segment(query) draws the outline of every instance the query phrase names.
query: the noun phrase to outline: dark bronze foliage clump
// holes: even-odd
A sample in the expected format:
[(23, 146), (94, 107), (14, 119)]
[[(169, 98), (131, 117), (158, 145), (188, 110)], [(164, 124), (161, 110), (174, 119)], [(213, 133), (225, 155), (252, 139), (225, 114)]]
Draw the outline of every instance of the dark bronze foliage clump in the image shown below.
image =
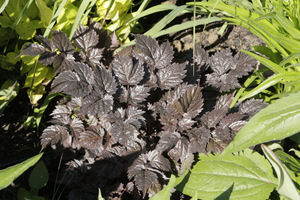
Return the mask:
[(21, 54), (33, 56), (40, 55), (39, 61), (47, 65), (54, 64), (57, 75), (51, 85), (52, 92), (61, 92), (70, 96), (71, 100), (64, 103), (59, 103), (53, 111), (51, 123), (43, 132), (41, 139), (42, 149), (49, 145), (55, 147), (59, 145), (67, 149), (71, 149), (79, 155), (73, 160), (67, 163), (69, 167), (69, 175), (73, 177), (69, 182), (70, 192), (70, 199), (85, 199), (85, 194), (90, 193), (97, 194), (97, 188), (101, 188), (102, 194), (109, 199), (118, 198), (123, 195), (131, 195), (130, 199), (146, 198), (160, 190), (171, 174), (181, 174), (193, 164), (195, 153), (220, 152), (232, 141), (236, 134), (249, 118), (265, 106), (260, 100), (250, 100), (237, 106), (233, 109), (229, 109), (236, 88), (240, 87), (239, 79), (252, 71), (256, 62), (245, 54), (239, 53), (233, 56), (229, 49), (222, 50), (209, 57), (203, 49), (196, 47), (196, 62), (198, 66), (195, 75), (188, 75), (191, 68), (189, 61), (181, 63), (173, 63), (174, 53), (172, 46), (167, 42), (160, 44), (154, 39), (148, 36), (136, 35), (136, 45), (125, 48), (114, 56), (108, 54), (113, 52), (116, 43), (114, 36), (104, 35), (96, 22), (88, 27), (80, 26), (75, 33), (71, 42), (63, 32), (53, 31), (52, 41), (41, 36), (36, 37), (43, 45), (31, 44), (26, 46)]

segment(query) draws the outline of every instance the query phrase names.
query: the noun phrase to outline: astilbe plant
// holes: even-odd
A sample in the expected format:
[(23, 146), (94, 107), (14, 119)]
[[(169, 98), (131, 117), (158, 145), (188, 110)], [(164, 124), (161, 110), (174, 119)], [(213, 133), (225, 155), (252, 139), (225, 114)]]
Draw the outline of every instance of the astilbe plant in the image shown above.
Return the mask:
[(73, 40), (69, 41), (64, 33), (57, 31), (53, 31), (52, 41), (37, 35), (37, 38), (43, 45), (29, 44), (24, 48), (22, 54), (33, 56), (40, 55), (39, 61), (44, 64), (54, 64), (57, 75), (51, 86), (53, 92), (61, 92), (71, 96), (71, 101), (61, 101), (55, 108), (52, 113), (51, 125), (45, 128), (41, 136), (41, 144), (43, 149), (49, 144), (54, 148), (61, 147), (72, 150), (78, 155), (67, 163), (68, 169), (70, 194), (69, 199), (87, 199), (86, 193), (97, 195), (97, 188), (101, 188), (102, 194), (109, 199), (119, 198), (128, 195), (133, 199), (147, 198), (159, 191), (166, 182), (171, 173), (176, 174), (181, 174), (192, 166), (195, 153), (221, 152), (233, 139), (235, 135), (247, 120), (266, 105), (259, 100), (252, 99), (234, 107), (229, 112), (229, 107), (233, 99), (235, 89), (240, 87), (239, 79), (251, 72), (256, 62), (245, 54), (239, 53), (233, 56), (229, 49), (219, 51), (211, 56), (201, 48), (197, 46), (195, 63), (198, 67), (194, 75), (190, 75), (191, 67), (189, 61), (180, 64), (173, 62), (174, 51), (169, 42), (159, 43), (151, 37), (142, 35), (135, 35), (136, 45), (125, 48), (112, 57), (113, 50), (116, 44), (114, 36), (104, 35), (98, 23), (94, 23), (88, 27), (80, 26), (74, 35)]

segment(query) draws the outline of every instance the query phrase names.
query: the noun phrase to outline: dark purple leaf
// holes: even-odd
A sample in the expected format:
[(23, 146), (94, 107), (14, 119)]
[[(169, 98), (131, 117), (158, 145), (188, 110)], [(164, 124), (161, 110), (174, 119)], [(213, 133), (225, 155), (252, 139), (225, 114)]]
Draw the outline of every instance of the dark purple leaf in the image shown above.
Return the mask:
[(88, 27), (87, 28), (83, 26), (82, 27), (81, 23), (75, 32), (73, 38), (74, 43), (77, 47), (81, 49), (85, 52), (88, 52), (90, 48), (94, 48), (98, 43), (98, 36), (96, 32)]
[(35, 38), (39, 40), (45, 48), (47, 48), (50, 52), (54, 52), (55, 51), (55, 47), (52, 41), (47, 38), (46, 38), (41, 35), (36, 35)]
[(68, 106), (62, 105), (56, 105), (55, 108), (50, 115), (51, 116), (61, 115), (65, 115), (69, 116), (71, 115), (71, 111), (66, 107)]
[(87, 53), (85, 57), (85, 61), (86, 60), (88, 64), (92, 65), (94, 68), (96, 65), (100, 65), (100, 60), (101, 60), (103, 56), (102, 54), (104, 49), (95, 48), (91, 48), (93, 49), (90, 49)]
[(243, 114), (239, 113), (232, 113), (230, 114), (225, 117), (220, 121), (219, 126), (221, 128), (223, 128), (231, 126), (231, 124), (242, 119), (244, 116)]
[(112, 109), (113, 103), (113, 99), (112, 95), (108, 94), (103, 95), (100, 93), (98, 93), (94, 92), (94, 93), (88, 96), (87, 96), (83, 99), (82, 112), (87, 113), (85, 114), (90, 114), (94, 115), (99, 114), (105, 114), (109, 113)]
[(190, 147), (190, 143), (186, 137), (181, 137), (178, 141), (174, 148), (171, 149), (168, 153), (168, 154), (170, 157), (172, 159), (176, 161), (181, 160), (185, 160), (189, 153), (191, 153)]
[(85, 130), (83, 123), (80, 119), (76, 118), (72, 119), (72, 120), (70, 124), (70, 132), (75, 139), (77, 140), (79, 139), (79, 135)]
[(24, 55), (26, 55), (34, 57), (43, 53), (48, 52), (46, 48), (41, 45), (37, 44), (34, 44), (33, 43), (25, 45), (23, 49), (22, 50), (22, 51), (19, 56)]
[(129, 103), (131, 105), (137, 105), (140, 103), (144, 102), (149, 95), (149, 93), (148, 93), (150, 89), (147, 87), (141, 86), (143, 85), (139, 85), (137, 86), (128, 88), (130, 89), (128, 90), (123, 87), (123, 91), (120, 97), (120, 101), (123, 102)]
[(213, 108), (217, 110), (218, 109), (228, 110), (234, 98), (234, 96), (235, 92), (231, 94), (226, 94), (219, 97), (218, 102), (217, 100), (215, 107)]
[(55, 73), (60, 73), (65, 71), (72, 70), (74, 65), (76, 64), (75, 59), (72, 54), (69, 54), (61, 53), (54, 58)]
[(117, 55), (113, 61), (112, 65), (113, 67), (113, 69), (121, 84), (126, 85), (136, 85), (140, 83), (140, 82), (143, 78), (144, 74), (144, 70), (141, 62), (138, 62), (134, 64), (131, 58), (127, 56)]
[(195, 49), (195, 63), (198, 65), (203, 66), (207, 61), (209, 56), (207, 52), (204, 49), (197, 45)]
[(208, 128), (215, 128), (216, 126), (220, 121), (224, 116), (225, 118), (225, 116), (227, 112), (227, 110), (219, 109), (217, 110), (213, 110), (209, 112), (206, 112), (201, 118), (201, 122)]
[(240, 86), (239, 81), (238, 83), (237, 77), (236, 77), (230, 72), (228, 73), (224, 73), (226, 74), (219, 75), (216, 73), (208, 74), (206, 75), (207, 79), (208, 86), (209, 85), (210, 85), (216, 88), (219, 88), (220, 92), (227, 92), (231, 90), (232, 89), (239, 88)]
[(186, 130), (193, 128), (191, 127), (197, 122), (193, 120), (192, 120), (190, 116), (189, 115), (185, 113), (182, 118), (182, 119), (179, 120), (178, 125), (178, 129), (181, 133), (182, 132)]
[(126, 118), (125, 123), (130, 124), (137, 128), (138, 129), (143, 125), (145, 124), (145, 118), (142, 116), (145, 112), (141, 110), (140, 111), (137, 107), (131, 106), (126, 110), (127, 120)]
[(81, 63), (74, 63), (75, 65), (74, 66), (75, 72), (70, 71), (66, 71), (58, 75), (54, 80), (51, 86), (52, 90), (52, 92), (62, 92), (66, 94), (71, 95), (74, 97), (81, 97), (85, 96), (89, 94), (91, 90), (91, 88), (90, 84), (94, 82), (93, 77), (93, 73), (91, 69), (86, 65)]
[(206, 147), (211, 137), (210, 130), (207, 129), (203, 127), (199, 127), (201, 128), (196, 128), (188, 132), (188, 136), (190, 141), (190, 145), (191, 145), (190, 149), (192, 153), (206, 153)]
[(244, 76), (248, 75), (248, 73), (254, 70), (254, 66), (258, 63), (257, 62), (255, 59), (248, 55), (242, 52), (238, 52), (234, 57), (234, 60), (235, 58), (237, 64), (236, 65), (236, 69), (233, 70), (235, 76), (239, 78), (243, 77)]
[(252, 117), (253, 116), (262, 109), (266, 107), (267, 107), (268, 104), (267, 103), (263, 103), (263, 100), (253, 99), (249, 99), (251, 100), (248, 100), (242, 103), (239, 108), (239, 112), (240, 112), (244, 114), (248, 115)]
[(163, 131), (159, 141), (156, 148), (159, 152), (167, 151), (174, 147), (177, 143), (181, 136), (178, 132), (175, 132)]
[(56, 48), (62, 53), (68, 54), (72, 54), (74, 51), (73, 47), (66, 34), (60, 31), (54, 30), (52, 32), (52, 40)]
[(184, 112), (186, 113), (192, 118), (196, 117), (202, 110), (203, 102), (201, 90), (199, 87), (192, 87), (194, 88), (189, 88), (184, 94), (180, 100), (179, 100), (182, 106)]
[(222, 75), (228, 72), (230, 69), (235, 68), (236, 64), (236, 63), (229, 48), (225, 49), (220, 50), (222, 51), (217, 51), (214, 55), (210, 57), (209, 64), (210, 68), (217, 74), (215, 75)]
[(100, 152), (104, 149), (102, 144), (105, 133), (104, 129), (98, 126), (90, 126), (89, 128), (81, 133), (80, 134), (79, 138), (81, 146), (87, 149), (94, 150), (98, 150), (98, 152)]
[(41, 141), (42, 149), (43, 149), (49, 144), (54, 145), (61, 141), (62, 144), (66, 147), (70, 146), (71, 140), (71, 136), (69, 135), (67, 130), (66, 127), (58, 125), (53, 125), (49, 126), (45, 129), (44, 130), (41, 136)]
[[(161, 69), (166, 67), (170, 65), (172, 61), (174, 52), (172, 46), (167, 42), (164, 43), (159, 46), (158, 42), (154, 39), (148, 36), (142, 35), (136, 35), (136, 46), (139, 50), (143, 52), (144, 56), (144, 60), (153, 68), (156, 68)], [(138, 56), (141, 57), (141, 56), (142, 55)]]
[(161, 69), (157, 72), (158, 82), (158, 84), (161, 89), (165, 89), (167, 90), (175, 87), (184, 81), (182, 80), (185, 76), (185, 74), (186, 70), (184, 70), (185, 66), (185, 64), (172, 64), (165, 68)]
[(128, 142), (134, 138), (134, 135), (136, 131), (135, 127), (129, 124), (125, 123), (124, 123), (121, 121), (116, 121), (112, 126), (111, 133), (112, 131), (112, 136), (114, 141), (118, 142), (126, 147)]
[(98, 88), (96, 89), (100, 89), (100, 91), (113, 95), (116, 91), (117, 89), (117, 85), (112, 75), (113, 74), (109, 72), (105, 69), (103, 67), (97, 66), (94, 73), (95, 80), (96, 84), (94, 85)]

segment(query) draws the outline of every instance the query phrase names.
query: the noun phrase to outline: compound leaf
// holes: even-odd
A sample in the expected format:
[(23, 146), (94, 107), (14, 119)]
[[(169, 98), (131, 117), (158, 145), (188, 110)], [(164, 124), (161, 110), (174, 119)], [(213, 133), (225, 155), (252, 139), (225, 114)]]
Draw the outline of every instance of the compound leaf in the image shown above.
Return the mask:
[(162, 89), (170, 89), (175, 87), (184, 81), (182, 80), (185, 76), (185, 74), (186, 70), (184, 70), (185, 66), (185, 64), (179, 64), (173, 63), (175, 64), (170, 65), (167, 67), (159, 70), (157, 73), (158, 80), (159, 86)]
[(88, 52), (89, 49), (94, 47), (98, 44), (99, 40), (98, 41), (98, 36), (95, 30), (91, 29), (88, 27), (84, 27), (81, 23), (75, 32), (73, 38), (74, 43), (77, 47), (81, 49), (85, 52)]

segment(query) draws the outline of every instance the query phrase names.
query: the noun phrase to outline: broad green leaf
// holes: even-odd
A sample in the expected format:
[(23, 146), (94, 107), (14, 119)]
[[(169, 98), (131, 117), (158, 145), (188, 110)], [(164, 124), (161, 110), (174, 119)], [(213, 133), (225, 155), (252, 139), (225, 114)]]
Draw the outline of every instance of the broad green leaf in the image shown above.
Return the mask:
[(47, 183), (49, 178), (48, 171), (43, 161), (39, 161), (35, 166), (32, 171), (29, 177), (29, 184), (32, 189), (34, 189), (38, 190), (44, 187)]
[(18, 195), (17, 193), (18, 200), (46, 200), (44, 199), (46, 198), (42, 197), (36, 195), (32, 195), (31, 192), (28, 191), (24, 188), (19, 188), (18, 191)]
[(293, 200), (300, 199), (300, 196), (294, 184), (285, 168), (278, 158), (267, 146), (262, 144), (261, 147), (265, 155), (269, 161), (272, 165), (275, 170), (278, 177), (278, 186), (277, 190), (279, 194), (286, 198), (288, 200)]
[(218, 154), (214, 156), (210, 154), (209, 156), (202, 154), (199, 155), (199, 160), (190, 172), (176, 188), (177, 189), (190, 196), (194, 196), (196, 192), (199, 199), (214, 199), (218, 197), (226, 191), (232, 189), (230, 195), (230, 199), (235, 200), (266, 200), (276, 185), (276, 179), (273, 175), (271, 166), (265, 158), (256, 152), (249, 150), (247, 150), (236, 155), (229, 155), (222, 157)]
[(29, 88), (27, 91), (28, 96), (30, 99), (31, 104), (36, 105), (38, 101), (42, 98), (43, 94), (45, 94), (46, 90), (45, 92), (45, 88), (44, 86), (40, 84), (41, 85), (37, 85), (39, 86), (33, 88)]
[(39, 14), (42, 16), (40, 16), (41, 18), (41, 22), (43, 23), (45, 27), (48, 26), (51, 20), (52, 16), (52, 10), (48, 7), (47, 6), (45, 1), (43, 0), (35, 0), (35, 2), (39, 10)]
[(270, 141), (275, 140), (281, 140), (297, 133), (300, 131), (300, 125), (299, 127), (300, 119), (300, 92), (291, 94), (287, 97), (277, 100), (274, 103), (263, 109), (253, 117), (248, 122), (238, 133), (235, 137), (233, 141), (224, 149), (223, 155), (245, 149), (251, 146)]
[(31, 69), (26, 78), (24, 88), (29, 87), (36, 87), (40, 85), (43, 81), (47, 75), (48, 73), (48, 67), (40, 63), (37, 63), (36, 71), (34, 67)]
[(166, 186), (159, 192), (154, 196), (151, 198), (149, 199), (152, 200), (170, 200), (170, 195), (171, 189), (175, 186), (176, 182), (176, 177), (172, 174), (170, 179), (168, 185)]
[(42, 153), (41, 153), (37, 155), (31, 158), (30, 158), (23, 162), (7, 168), (2, 170), (0, 170), (0, 190), (7, 187), (8, 186), (18, 177), (29, 168), (35, 164), (41, 157), (44, 154)]
[(243, 101), (244, 100), (252, 97), (261, 92), (274, 85), (278, 83), (285, 83), (294, 81), (300, 79), (300, 73), (298, 72), (285, 72), (283, 73), (277, 74), (270, 77), (266, 80), (260, 84), (250, 92), (243, 96), (242, 97), (239, 101)]

